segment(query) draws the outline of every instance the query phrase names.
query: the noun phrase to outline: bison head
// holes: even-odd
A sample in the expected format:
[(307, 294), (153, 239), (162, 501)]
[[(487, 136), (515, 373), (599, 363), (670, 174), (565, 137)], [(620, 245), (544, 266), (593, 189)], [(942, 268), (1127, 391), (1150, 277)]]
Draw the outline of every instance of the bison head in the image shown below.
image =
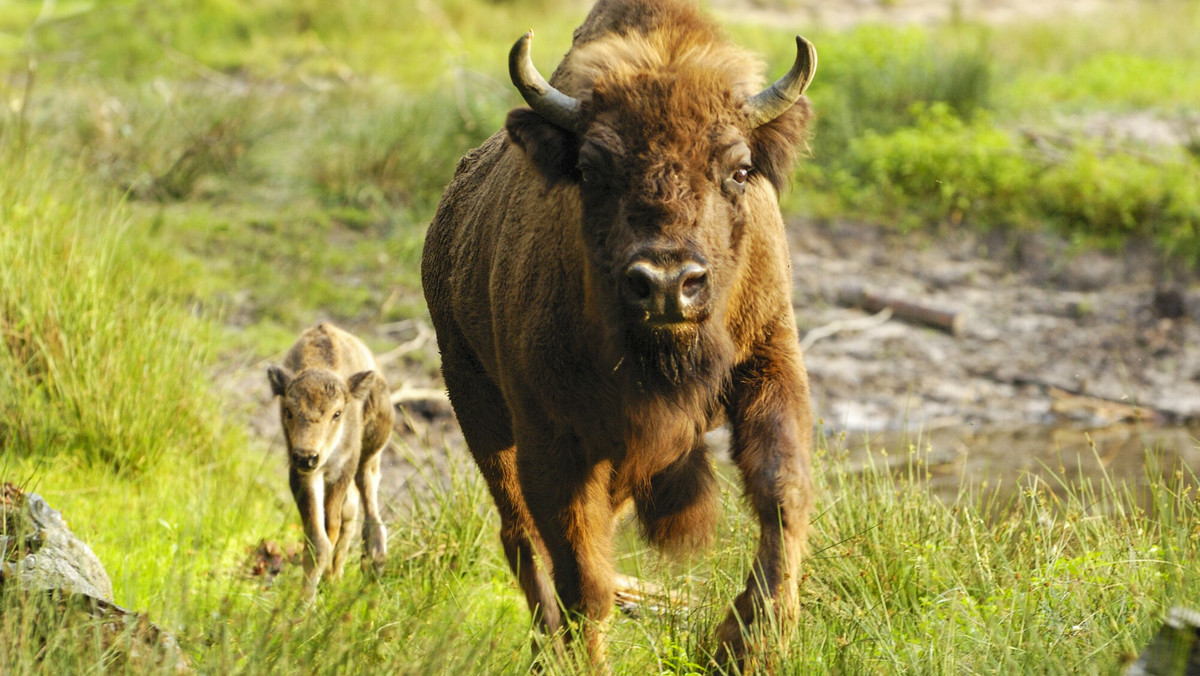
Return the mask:
[(306, 369), (294, 375), (285, 368), (272, 365), (267, 369), (273, 395), (281, 397), (281, 420), (289, 451), (289, 464), (303, 474), (321, 468), (337, 448), (345, 435), (345, 425), (356, 424), (361, 409), (350, 405), (364, 399), (370, 393), (375, 372), (367, 371), (354, 374), (347, 380), (331, 371), (320, 369)]
[(815, 72), (816, 52), (808, 41), (797, 37), (798, 55), (790, 72), (766, 90), (753, 94), (746, 85), (755, 79), (756, 64), (739, 49), (682, 34), (612, 35), (574, 47), (559, 75), (576, 97), (551, 86), (534, 67), (528, 52), (533, 33), (526, 33), (510, 52), (510, 75), (531, 108), (511, 111), (506, 126), (510, 139), (526, 153), (548, 184), (576, 186), (581, 207), (579, 239), (587, 251), (587, 292), (619, 338), (622, 355), (633, 355), (673, 381), (704, 359), (704, 342), (720, 342), (730, 287), (754, 272), (742, 246), (745, 234), (765, 207), (778, 213), (776, 192), (788, 176), (810, 114), (801, 96)]

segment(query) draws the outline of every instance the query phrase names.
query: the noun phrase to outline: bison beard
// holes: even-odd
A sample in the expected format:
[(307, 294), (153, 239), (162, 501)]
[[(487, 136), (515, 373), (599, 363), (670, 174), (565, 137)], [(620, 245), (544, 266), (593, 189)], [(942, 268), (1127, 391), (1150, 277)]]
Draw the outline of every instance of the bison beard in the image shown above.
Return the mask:
[(670, 327), (625, 326), (620, 330), (623, 360), (632, 363), (635, 385), (645, 393), (678, 398), (682, 393), (691, 392), (701, 396), (712, 396), (719, 392), (729, 374), (733, 351), (728, 337), (713, 335), (712, 324), (698, 325), (690, 324)]

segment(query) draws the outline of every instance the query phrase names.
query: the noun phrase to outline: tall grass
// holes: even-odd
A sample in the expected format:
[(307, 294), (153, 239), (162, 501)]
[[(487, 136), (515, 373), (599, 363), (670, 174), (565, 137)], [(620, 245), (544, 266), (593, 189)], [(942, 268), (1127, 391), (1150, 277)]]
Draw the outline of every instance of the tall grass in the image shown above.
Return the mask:
[[(1043, 474), (1001, 491), (966, 487), (952, 500), (938, 499), (924, 487), (924, 452), (916, 448), (878, 450), (864, 471), (852, 473), (838, 442), (817, 452), (817, 504), (810, 553), (802, 569), (799, 616), (793, 629), (769, 625), (756, 663), (777, 673), (1111, 673), (1144, 647), (1169, 606), (1199, 603), (1200, 508), (1193, 474), (1150, 466), (1137, 486), (1106, 477), (1080, 486)], [(441, 674), (524, 673), (531, 661), (528, 613), (503, 559), (486, 490), (474, 472), (454, 476), (406, 519), (393, 524), (388, 566), (379, 584), (364, 581), (351, 561), (345, 581), (325, 584), (315, 607), (304, 611), (300, 600), (301, 570), (293, 562), (275, 579), (250, 576), (246, 551), (260, 539), (299, 540), (280, 471), (270, 460), (226, 461), (176, 506), (128, 512), (128, 530), (142, 534), (121, 545), (142, 564), (159, 557), (166, 563), (138, 571), (145, 596), (126, 601), (175, 634), (195, 668), (202, 673), (362, 673)], [(645, 606), (637, 618), (616, 613), (608, 625), (610, 654), (615, 673), (698, 674), (709, 663), (712, 631), (745, 581), (757, 533), (733, 483), (723, 490), (724, 514), (715, 548), (683, 560), (665, 559), (637, 542), (630, 527), (618, 553), (618, 568), (690, 598), (686, 605)], [(51, 650), (37, 658), (37, 640), (12, 624), (1, 626), (0, 663), (7, 673), (98, 669), (105, 659), (89, 641), (66, 641), (58, 634), (78, 628), (49, 629)], [(548, 659), (546, 674), (588, 673), (586, 668)], [(4, 618), (37, 601), (6, 594)], [(65, 491), (51, 498), (69, 506), (80, 499)], [(179, 492), (181, 478), (153, 494)], [(101, 506), (115, 506), (117, 498), (97, 496)], [(171, 552), (162, 552), (156, 538), (171, 543)], [(171, 522), (169, 534), (155, 519)], [(134, 582), (117, 575), (120, 587)], [(101, 558), (113, 556), (104, 543)]]
[(213, 445), (221, 425), (202, 370), (210, 348), (203, 325), (187, 312), (185, 272), (147, 241), (113, 198), (99, 195), (65, 167), (54, 167), (46, 158), (19, 150), (14, 143), (0, 140), (0, 331), (0, 444), (10, 453), (103, 464), (121, 472), (138, 473), (174, 454), (196, 453)]
[[(476, 475), (461, 476), (392, 528), (390, 564), (379, 585), (364, 584), (356, 571), (324, 589), (315, 609), (299, 610), (300, 570), (293, 563), (275, 580), (248, 575), (247, 553), (263, 538), (294, 544), (302, 538), (278, 457), (240, 431), (209, 386), (218, 352), (261, 353), (254, 335), (288, 336), (315, 317), (390, 320), (422, 313), (416, 274), (422, 227), (459, 156), (493, 130), (518, 98), (506, 83), (503, 58), (513, 38), (532, 25), (538, 30), (538, 63), (548, 73), (584, 10), (541, 2), (345, 2), (331, 12), (315, 1), (46, 3), (18, 0), (0, 15), (0, 93), (14, 113), (0, 115), (0, 469), (44, 494), (96, 551), (114, 579), (117, 600), (171, 630), (201, 673), (525, 673), (531, 661), (528, 616), (496, 541), (497, 521)], [(944, 502), (924, 491), (922, 453), (908, 448), (861, 473), (850, 473), (836, 440), (817, 453), (818, 504), (796, 631), (768, 630), (764, 660), (779, 673), (1109, 673), (1146, 642), (1167, 606), (1197, 603), (1198, 506), (1193, 476), (1148, 471), (1148, 502), (1116, 481), (1053, 487), (1032, 479), (1003, 499), (971, 488)], [(1165, 251), (1194, 256), (1200, 227), (1195, 160), (1181, 154), (1165, 158), (1070, 139), (1053, 154), (1031, 147), (1017, 128), (1032, 123), (1020, 108), (1093, 106), (1191, 105), (1193, 42), (1142, 41), (1133, 55), (1113, 55), (1133, 26), (1146, 35), (1179, 36), (1184, 29), (1151, 14), (1088, 33), (1016, 26), (1002, 36), (967, 26), (932, 33), (874, 28), (818, 37), (822, 69), (811, 92), (819, 115), (812, 160), (802, 168), (789, 210), (896, 222), (905, 227), (1056, 223), (1068, 234), (1156, 237)], [(616, 673), (689, 674), (707, 666), (711, 632), (748, 575), (755, 530), (730, 483), (716, 549), (683, 561), (667, 561), (626, 536), (617, 565), (694, 599), (687, 607), (611, 620), (610, 647)], [(0, 673), (88, 673), (121, 668), (92, 636), (8, 588), (0, 599)], [(737, 29), (782, 72), (790, 58), (787, 33)], [(217, 315), (230, 327), (221, 335), (208, 322)], [(548, 673), (583, 672), (551, 661)]]

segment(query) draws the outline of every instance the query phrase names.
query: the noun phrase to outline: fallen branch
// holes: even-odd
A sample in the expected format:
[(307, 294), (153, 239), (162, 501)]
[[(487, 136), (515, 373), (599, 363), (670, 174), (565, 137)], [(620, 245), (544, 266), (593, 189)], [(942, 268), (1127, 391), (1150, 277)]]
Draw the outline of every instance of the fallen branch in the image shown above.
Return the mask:
[(616, 590), (615, 606), (630, 617), (641, 617), (647, 615), (663, 616), (688, 612), (689, 608), (696, 606), (696, 601), (685, 591), (680, 590), (672, 591), (650, 582), (618, 573), (614, 577)]
[(838, 301), (843, 305), (862, 308), (865, 312), (878, 313), (888, 308), (896, 317), (942, 330), (952, 335), (958, 335), (962, 330), (963, 314), (953, 311), (940, 309), (919, 303), (881, 295), (857, 286), (849, 286), (842, 289), (838, 296)]
[(859, 332), (868, 330), (887, 322), (893, 316), (893, 311), (889, 308), (885, 308), (870, 316), (847, 320), (836, 321), (813, 329), (806, 333), (801, 341), (801, 351), (807, 351), (815, 342), (841, 332)]
[(388, 364), (398, 359), (408, 353), (422, 348), (434, 335), (433, 329), (422, 323), (416, 323), (417, 336), (401, 344), (385, 353), (381, 354), (376, 357), (376, 363), (381, 366)]
[(401, 403), (407, 403), (424, 401), (443, 402), (449, 402), (447, 394), (442, 390), (430, 388), (411, 388), (404, 386), (391, 393), (390, 400), (393, 405)]

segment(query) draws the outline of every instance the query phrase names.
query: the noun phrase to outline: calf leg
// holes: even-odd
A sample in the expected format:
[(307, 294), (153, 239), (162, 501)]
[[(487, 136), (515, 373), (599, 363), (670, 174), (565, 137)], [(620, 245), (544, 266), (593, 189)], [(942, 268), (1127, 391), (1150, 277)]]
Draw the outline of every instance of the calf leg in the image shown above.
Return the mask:
[(382, 451), (386, 446), (392, 432), (395, 411), (390, 399), (390, 392), (383, 378), (376, 376), (374, 385), (363, 405), (363, 415), (364, 427), (362, 445), (362, 455), (355, 478), (355, 482), (361, 495), (365, 513), (363, 524), (364, 571), (368, 557), (376, 573), (380, 572), (386, 561), (386, 529), (381, 516), (378, 500), (378, 491)]
[[(811, 501), (810, 452), (812, 435), (807, 380), (797, 346), (782, 339), (765, 347), (736, 372), (728, 411), (733, 429), (733, 457), (739, 469), (747, 497), (760, 526), (760, 540), (752, 570), (743, 591), (717, 632), (718, 664), (742, 663), (746, 650), (744, 631), (762, 632), (764, 613), (775, 611), (777, 619), (787, 620), (794, 608), (799, 564), (805, 546)], [(774, 335), (793, 337), (795, 332), (779, 329)]]
[(332, 579), (338, 579), (343, 575), (344, 567), (350, 544), (361, 518), (360, 499), (359, 492), (354, 485), (348, 485), (341, 510), (342, 516), (342, 527), (335, 544), (331, 570)]
[(380, 480), (381, 455), (377, 451), (361, 464), (355, 480), (361, 495), (365, 513), (362, 530), (364, 571), (369, 560), (375, 573), (380, 572), (386, 560), (387, 546), (386, 541), (386, 529), (380, 514), (378, 499), (378, 488)]
[(332, 560), (332, 545), (325, 530), (324, 499), (324, 483), (321, 477), (313, 474), (301, 474), (292, 469), (289, 473), (289, 484), (298, 507), (306, 539), (305, 555), (303, 560), (306, 593), (310, 598), (315, 595), (318, 582)]
[[(340, 552), (340, 556), (333, 556), (331, 562), (330, 577), (335, 580), (341, 578), (343, 571), (345, 553), (341, 544), (344, 532), (343, 525), (344, 509), (348, 491), (355, 490), (351, 483), (353, 477), (348, 473), (328, 488), (325, 497), (325, 528), (329, 543), (337, 543), (337, 548)], [(357, 513), (357, 496), (355, 496), (355, 513)]]

